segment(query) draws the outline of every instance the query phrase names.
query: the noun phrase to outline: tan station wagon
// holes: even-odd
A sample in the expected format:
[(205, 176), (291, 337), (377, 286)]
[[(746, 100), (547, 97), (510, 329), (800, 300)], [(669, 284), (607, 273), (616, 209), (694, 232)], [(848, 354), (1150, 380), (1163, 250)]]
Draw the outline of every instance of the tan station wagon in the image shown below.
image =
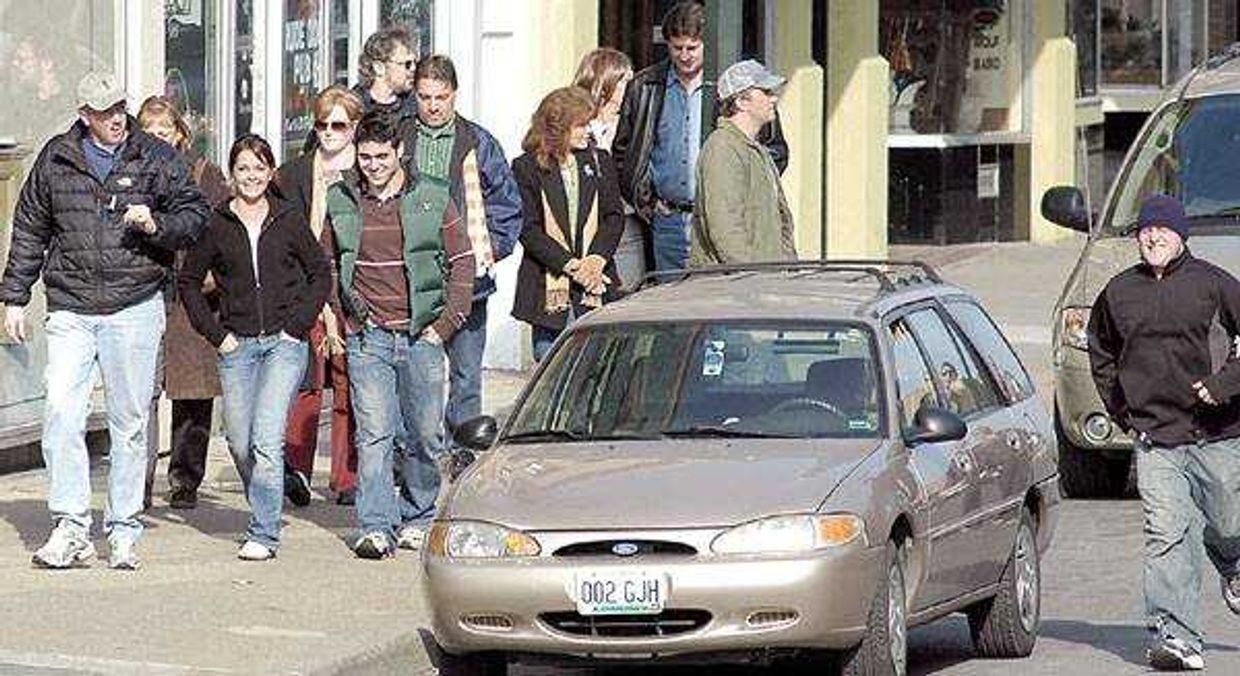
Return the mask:
[(695, 270), (591, 313), (565, 333), (529, 383), (501, 431), (488, 417), (469, 422), (457, 438), (485, 451), (454, 484), (427, 539), (422, 561), (440, 674), (503, 674), (512, 662), (636, 663), (822, 659), (847, 674), (906, 673), (906, 628), (958, 611), (967, 613), (976, 651), (983, 656), (1024, 657), (1034, 646), (1039, 623), (1040, 557), (1051, 541), (1059, 504), (1052, 423), (1021, 363), (974, 296), (944, 282), (926, 265), (884, 262), (804, 262)]

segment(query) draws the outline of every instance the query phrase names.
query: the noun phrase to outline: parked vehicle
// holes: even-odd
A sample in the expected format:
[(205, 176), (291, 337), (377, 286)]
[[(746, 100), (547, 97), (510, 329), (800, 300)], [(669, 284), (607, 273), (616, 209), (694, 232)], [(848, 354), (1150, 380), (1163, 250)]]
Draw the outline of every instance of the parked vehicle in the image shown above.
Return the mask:
[[(1094, 217), (1079, 190), (1069, 186), (1054, 187), (1043, 196), (1041, 210), (1046, 219), (1090, 236), (1055, 306), (1053, 336), (1054, 412), (1059, 449), (1060, 479), (1067, 497), (1116, 497), (1132, 486), (1131, 440), (1106, 413), (1090, 375), (1086, 332), (1091, 306), (1110, 278), (1139, 260), (1133, 233), (1142, 200), (1154, 193), (1176, 194), (1184, 204), (1192, 226), (1187, 244), (1193, 255), (1240, 274), (1240, 153), (1240, 51), (1240, 44), (1189, 73), (1152, 112), (1121, 166), (1100, 215)], [(1218, 363), (1227, 358), (1230, 345), (1220, 325), (1211, 334), (1212, 351)]]
[(1059, 503), (1051, 422), (1023, 366), (976, 298), (919, 264), (805, 262), (716, 268), (690, 272), (589, 314), (566, 331), (532, 379), (501, 430), (486, 416), (463, 425), (457, 439), (485, 450), (454, 484), (428, 536), (422, 562), (440, 674), (503, 674), (511, 661), (769, 661), (792, 656), (827, 656), (846, 674), (905, 673), (907, 628), (964, 610), (980, 656), (1028, 656), (1039, 631), (1040, 557), (1051, 541)]

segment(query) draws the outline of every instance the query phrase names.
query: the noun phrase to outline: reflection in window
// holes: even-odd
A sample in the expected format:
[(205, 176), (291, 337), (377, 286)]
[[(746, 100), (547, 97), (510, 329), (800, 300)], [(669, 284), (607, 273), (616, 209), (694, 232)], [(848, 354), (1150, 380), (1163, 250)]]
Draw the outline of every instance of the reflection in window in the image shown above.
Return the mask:
[(1104, 81), (1109, 84), (1148, 85), (1162, 85), (1162, 0), (1101, 0), (1101, 59)]
[(913, 429), (916, 413), (923, 406), (932, 406), (937, 404), (933, 381), (915, 339), (904, 320), (900, 320), (890, 326), (897, 390), (903, 430), (907, 431)]
[(971, 301), (949, 301), (946, 305), (949, 313), (972, 343), (1010, 401), (1014, 402), (1023, 400), (1034, 394), (1034, 386), (1023, 366), (993, 322), (980, 307)]
[(950, 331), (935, 311), (928, 309), (912, 313), (905, 319), (919, 338), (927, 358), (933, 366), (949, 410), (963, 417), (995, 407), (998, 403), (998, 396), (988, 379), (954, 333)]
[(1021, 130), (1018, 110), (1022, 68), (1023, 2), (1010, 0), (978, 0), (969, 4), (946, 0), (882, 0), (880, 6), (880, 51), (891, 65), (890, 126), (892, 133), (968, 133)]
[(382, 0), (380, 6), (380, 23), (382, 27), (397, 26), (402, 27), (410, 34), (415, 57), (421, 57), (432, 53), (433, 45), (432, 36), (434, 0)]
[(211, 105), (214, 100), (216, 83), (215, 42), (217, 38), (214, 0), (168, 0), (165, 9), (165, 63), (164, 94), (176, 103), (185, 116), (194, 134), (193, 148), (196, 152), (215, 158), (217, 126), (211, 116)]

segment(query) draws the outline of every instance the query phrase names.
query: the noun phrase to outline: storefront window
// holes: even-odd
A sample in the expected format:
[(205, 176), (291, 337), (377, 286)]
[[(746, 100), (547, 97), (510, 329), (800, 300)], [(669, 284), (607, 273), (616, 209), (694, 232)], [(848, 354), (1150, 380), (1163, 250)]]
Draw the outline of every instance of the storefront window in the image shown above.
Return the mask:
[(432, 53), (433, 47), (432, 36), (434, 0), (382, 0), (380, 7), (380, 27), (399, 26), (405, 28), (411, 36), (415, 54), (420, 57)]
[(236, 0), (235, 11), (235, 40), (233, 49), (235, 62), (234, 103), (234, 133), (236, 137), (252, 132), (254, 128), (254, 40), (253, 0)]
[(1092, 96), (1097, 94), (1099, 77), (1098, 30), (1098, 0), (1068, 0), (1068, 33), (1076, 44), (1078, 76), (1078, 96)]
[(312, 120), (311, 105), (321, 81), (319, 52), (321, 47), (320, 30), (320, 6), (316, 0), (286, 0), (283, 41), (284, 47), (283, 63), (284, 107), (282, 130), (283, 158), (295, 157), (300, 151), (311, 128)]
[(1185, 75), (1204, 59), (1207, 46), (1207, 35), (1206, 9), (1204, 0), (1180, 0), (1176, 2), (1169, 2), (1167, 8), (1168, 30), (1168, 80), (1165, 84), (1170, 85)]
[(349, 81), (350, 67), (351, 62), (349, 48), (349, 0), (332, 0), (331, 7), (330, 41), (331, 45), (331, 82), (347, 85)]
[(1162, 40), (1163, 28), (1161, 0), (1101, 0), (1101, 61), (1104, 82), (1114, 85), (1143, 85), (1160, 86), (1162, 82)]
[(217, 38), (215, 0), (165, 0), (165, 69), (164, 93), (178, 105), (194, 133), (193, 147), (199, 152), (216, 158), (217, 126), (212, 116), (212, 105), (215, 100), (217, 82), (214, 46)]
[(882, 0), (880, 7), (880, 49), (891, 65), (890, 128), (892, 134), (959, 134), (1022, 130), (1019, 107), (1021, 83), (1025, 4), (1019, 0)]

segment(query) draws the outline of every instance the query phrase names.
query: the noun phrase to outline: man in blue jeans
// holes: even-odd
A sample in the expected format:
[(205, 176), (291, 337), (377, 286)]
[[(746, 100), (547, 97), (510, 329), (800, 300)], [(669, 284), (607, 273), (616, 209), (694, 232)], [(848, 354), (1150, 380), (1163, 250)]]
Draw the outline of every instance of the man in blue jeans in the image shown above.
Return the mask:
[[(465, 324), (473, 289), (474, 261), (466, 231), (445, 180), (416, 172), (412, 163), (402, 166), (403, 144), (396, 121), (387, 115), (371, 113), (362, 118), (355, 133), (358, 172), (350, 171), (328, 191), (329, 247), (333, 252), (339, 277), (339, 313), (345, 319), (347, 357), (358, 454), (357, 510), (361, 534), (353, 548), (358, 557), (378, 560), (393, 555), (397, 546), (414, 550), (421, 546), (426, 524), (433, 517), (440, 484), (438, 461), (444, 445), (443, 425), (446, 373), (444, 344)], [(398, 502), (393, 487), (396, 437), (401, 434), (407, 446), (401, 455), (400, 490), (403, 500)]]
[(419, 174), (447, 181), (454, 201), (461, 213), (475, 259), (475, 277), (472, 303), (466, 323), (447, 344), (450, 386), (445, 422), (451, 432), (462, 422), (481, 415), (482, 365), (486, 341), (488, 298), (495, 292), (494, 264), (512, 253), (523, 225), (520, 194), (511, 170), (498, 141), (482, 126), (458, 114), (455, 109), (458, 82), (453, 62), (444, 55), (430, 55), (419, 61), (414, 72), (414, 93), (418, 116), (412, 131), (405, 138), (405, 151)]
[[(1220, 576), (1223, 599), (1232, 612), (1240, 615), (1240, 398), (1240, 362), (1228, 349), (1240, 332), (1240, 282), (1219, 268), (1192, 256), (1185, 245), (1190, 225), (1180, 201), (1169, 195), (1151, 195), (1141, 204), (1136, 235), (1142, 261), (1111, 279), (1094, 304), (1088, 328), (1091, 369), (1102, 400), (1111, 418), (1135, 437), (1134, 451), (1144, 516), (1144, 592), (1151, 637), (1146, 659), (1159, 670), (1203, 670), (1200, 586), (1203, 547)], [(1215, 318), (1228, 333), (1229, 343), (1212, 352), (1209, 337)]]
[(187, 161), (167, 144), (142, 132), (126, 110), (126, 95), (113, 74), (91, 72), (78, 85), (78, 122), (46, 143), (21, 190), (13, 221), (12, 244), (0, 288), (6, 332), (19, 343), (28, 339), (25, 312), (34, 282), (42, 276), (47, 296), (47, 364), (42, 449), (50, 486), (48, 504), (54, 526), (49, 539), (32, 555), (35, 566), (66, 569), (93, 558), (90, 471), (84, 436), (96, 366), (103, 378), (111, 448), (104, 526), (110, 545), (110, 566), (130, 571), (140, 566), (135, 547), (141, 534), (149, 404), (165, 317), (162, 293), (170, 278), (174, 252), (191, 244), (205, 223), (209, 206), (193, 182)]

